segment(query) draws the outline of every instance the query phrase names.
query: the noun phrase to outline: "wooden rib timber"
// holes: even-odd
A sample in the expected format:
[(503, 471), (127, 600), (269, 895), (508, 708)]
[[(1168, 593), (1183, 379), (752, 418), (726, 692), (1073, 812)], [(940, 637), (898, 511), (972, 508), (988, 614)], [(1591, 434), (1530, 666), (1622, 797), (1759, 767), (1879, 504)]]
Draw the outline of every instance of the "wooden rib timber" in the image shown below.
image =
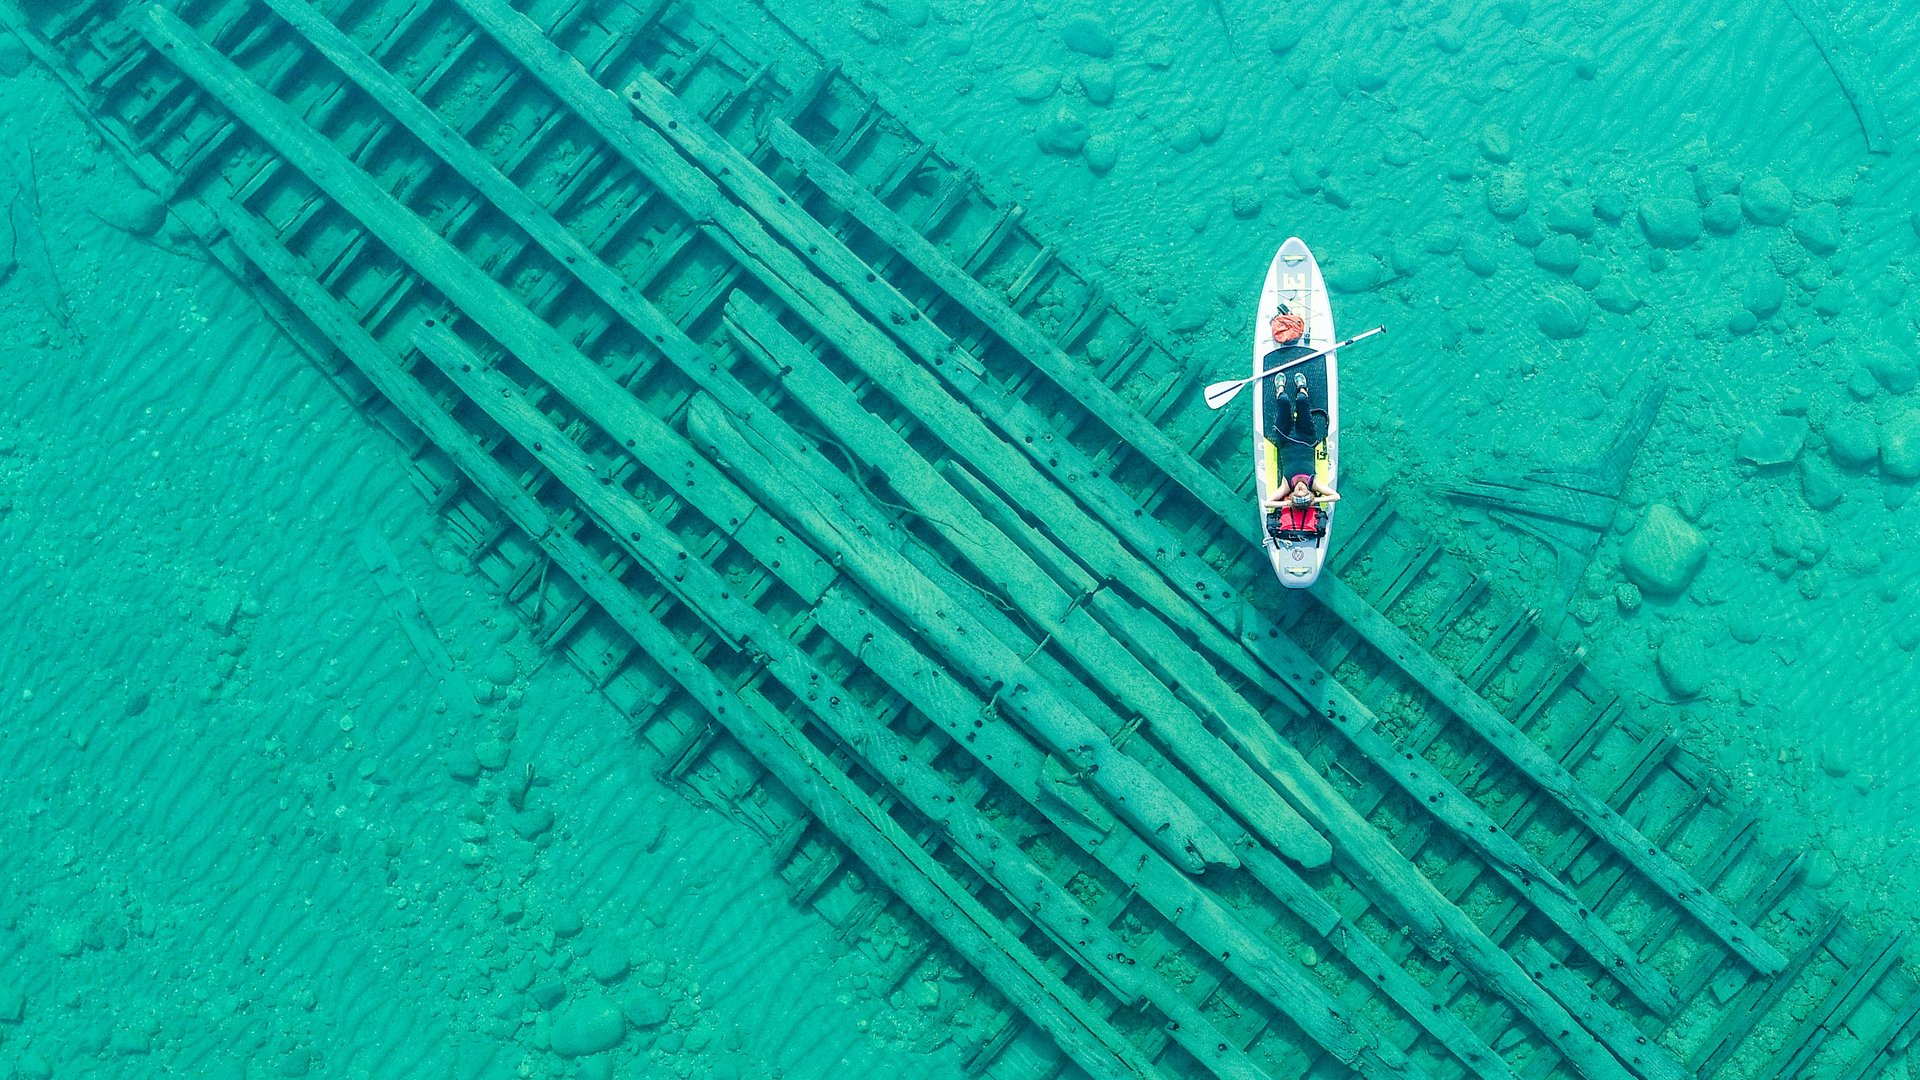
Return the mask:
[(409, 447), (423, 492), (511, 602), (630, 717), (661, 771), (767, 835), (795, 895), (855, 941), (937, 938), (891, 958), (895, 980), (958, 956), (982, 979), (941, 1009), (977, 1069), (1005, 1076), (1048, 1075), (1047, 1045), (1092, 1075), (1638, 1076), (1830, 1072), (1864, 1080), (1895, 1060), (1920, 1008), (1899, 935), (1870, 941), (1796, 883), (1800, 860), (1752, 858), (1754, 827), (1699, 764), (1381, 500), (1354, 489), (1354, 526), (1323, 607), (1290, 607), (1246, 567), (1238, 438), (1187, 394), (1178, 347), (1126, 297), (1083, 276), (1026, 219), (830, 64), (792, 74), (678, 9), (595, 0), (429, 0), (405, 5), (277, 0), (194, 0), (121, 29), (108, 2), (18, 28), (30, 49), (92, 107), (105, 135), (225, 263), (263, 277), (262, 300), (342, 387)]

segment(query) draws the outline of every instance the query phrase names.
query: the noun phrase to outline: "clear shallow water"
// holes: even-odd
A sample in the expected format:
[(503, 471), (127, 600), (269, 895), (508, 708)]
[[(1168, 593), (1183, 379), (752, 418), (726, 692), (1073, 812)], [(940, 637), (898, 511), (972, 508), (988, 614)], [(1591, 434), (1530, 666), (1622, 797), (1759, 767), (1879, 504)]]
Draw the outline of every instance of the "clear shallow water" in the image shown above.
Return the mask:
[[(1802, 24), (1783, 5), (1326, 5), (1274, 15), (1206, 4), (1108, 9), (1109, 57), (1077, 7), (901, 4), (775, 8), (827, 54), (844, 57), (1114, 281), (1152, 299), (1193, 348), (1196, 382), (1241, 368), (1243, 324), (1267, 257), (1286, 234), (1307, 237), (1337, 277), (1341, 326), (1391, 325), (1390, 336), (1344, 358), (1349, 467), (1381, 479), (1517, 597), (1574, 612), (1564, 628), (1618, 684), (1675, 705), (1670, 715), (1761, 803), (1778, 842), (1820, 844), (1838, 869), (1833, 888), (1891, 923), (1910, 920), (1918, 739), (1912, 733), (1916, 509), (1879, 459), (1914, 409), (1912, 71), (1911, 10), (1828, 12), (1890, 122), (1892, 154), (1870, 156), (1854, 113)], [(0, 824), (0, 1006), (20, 994), (23, 1021), (0, 1021), (0, 1058), (23, 1075), (136, 1075), (165, 1067), (203, 1074), (401, 1075), (425, 1067), (485, 1076), (558, 1067), (506, 1041), (503, 998), (557, 976), (590, 1004), (601, 979), (581, 969), (625, 957), (676, 1013), (686, 1033), (640, 1058), (664, 1076), (776, 1061), (788, 1076), (957, 1074), (956, 1061), (915, 1059), (912, 1014), (873, 994), (819, 926), (791, 910), (756, 844), (618, 761), (619, 720), (563, 665), (543, 665), (506, 614), (449, 562), (391, 444), (352, 413), (221, 273), (111, 227), (130, 185), (41, 75), (26, 71), (0, 86), (8, 153), (33, 143), (54, 282), (24, 263), (0, 287), (8, 328), (0, 470), (5, 577), (0, 756), (12, 808)], [(1476, 514), (1428, 503), (1448, 479), (1582, 459), (1604, 449), (1634, 387), (1658, 377), (1673, 386), (1610, 533), (1569, 598), (1544, 547)], [(393, 543), (403, 576), (464, 669), (499, 689), (486, 739), (455, 733), (435, 685), (353, 543), (369, 523)], [(1657, 503), (1698, 529), (1707, 557), (1678, 596), (1622, 602), (1622, 548)], [(555, 820), (527, 840), (447, 763), (496, 740), (544, 779), (531, 798)], [(1744, 461), (1742, 438), (1783, 418), (1800, 443), (1785, 462)], [(503, 851), (478, 883), (463, 861), (469, 843)], [(1700, 219), (1698, 240), (1656, 249), (1656, 233), (1690, 230), (1687, 205)]]

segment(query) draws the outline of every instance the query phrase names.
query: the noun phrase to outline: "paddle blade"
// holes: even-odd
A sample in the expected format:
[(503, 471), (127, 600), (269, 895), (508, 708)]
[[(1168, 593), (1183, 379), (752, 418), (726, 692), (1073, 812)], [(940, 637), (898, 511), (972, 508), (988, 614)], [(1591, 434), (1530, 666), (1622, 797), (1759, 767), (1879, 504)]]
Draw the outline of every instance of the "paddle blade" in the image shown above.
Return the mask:
[(1218, 410), (1231, 401), (1250, 380), (1246, 379), (1221, 381), (1207, 386), (1204, 391), (1205, 400), (1209, 409)]

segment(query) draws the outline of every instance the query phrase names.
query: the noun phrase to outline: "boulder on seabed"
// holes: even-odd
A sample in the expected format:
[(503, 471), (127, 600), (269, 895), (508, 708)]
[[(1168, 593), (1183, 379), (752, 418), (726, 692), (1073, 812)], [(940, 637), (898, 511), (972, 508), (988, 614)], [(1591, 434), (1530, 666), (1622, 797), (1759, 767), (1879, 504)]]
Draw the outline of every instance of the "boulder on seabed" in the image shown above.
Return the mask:
[(1684, 591), (1704, 562), (1708, 553), (1708, 543), (1698, 530), (1675, 510), (1665, 504), (1655, 503), (1626, 540), (1622, 554), (1622, 566), (1628, 577), (1646, 592), (1670, 596)]

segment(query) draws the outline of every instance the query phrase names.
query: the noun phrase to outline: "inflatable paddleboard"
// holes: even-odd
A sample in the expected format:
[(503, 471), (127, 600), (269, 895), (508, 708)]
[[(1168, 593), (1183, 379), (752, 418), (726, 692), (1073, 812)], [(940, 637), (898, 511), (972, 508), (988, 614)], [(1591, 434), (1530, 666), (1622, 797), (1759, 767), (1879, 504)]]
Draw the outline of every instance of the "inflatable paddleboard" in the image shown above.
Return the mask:
[[(1310, 588), (1323, 569), (1337, 504), (1320, 506), (1312, 530), (1282, 527), (1302, 524), (1297, 515), (1287, 515), (1265, 504), (1297, 474), (1311, 475), (1322, 490), (1337, 491), (1338, 427), (1336, 353), (1330, 353), (1273, 376), (1255, 380), (1253, 412), (1256, 508), (1260, 516), (1260, 534), (1278, 579), (1288, 588)], [(1254, 333), (1253, 370), (1254, 375), (1336, 343), (1331, 307), (1320, 269), (1307, 245), (1295, 236), (1282, 245), (1270, 265), (1261, 296)], [(1297, 371), (1306, 377), (1306, 400), (1299, 401), (1294, 376)]]

